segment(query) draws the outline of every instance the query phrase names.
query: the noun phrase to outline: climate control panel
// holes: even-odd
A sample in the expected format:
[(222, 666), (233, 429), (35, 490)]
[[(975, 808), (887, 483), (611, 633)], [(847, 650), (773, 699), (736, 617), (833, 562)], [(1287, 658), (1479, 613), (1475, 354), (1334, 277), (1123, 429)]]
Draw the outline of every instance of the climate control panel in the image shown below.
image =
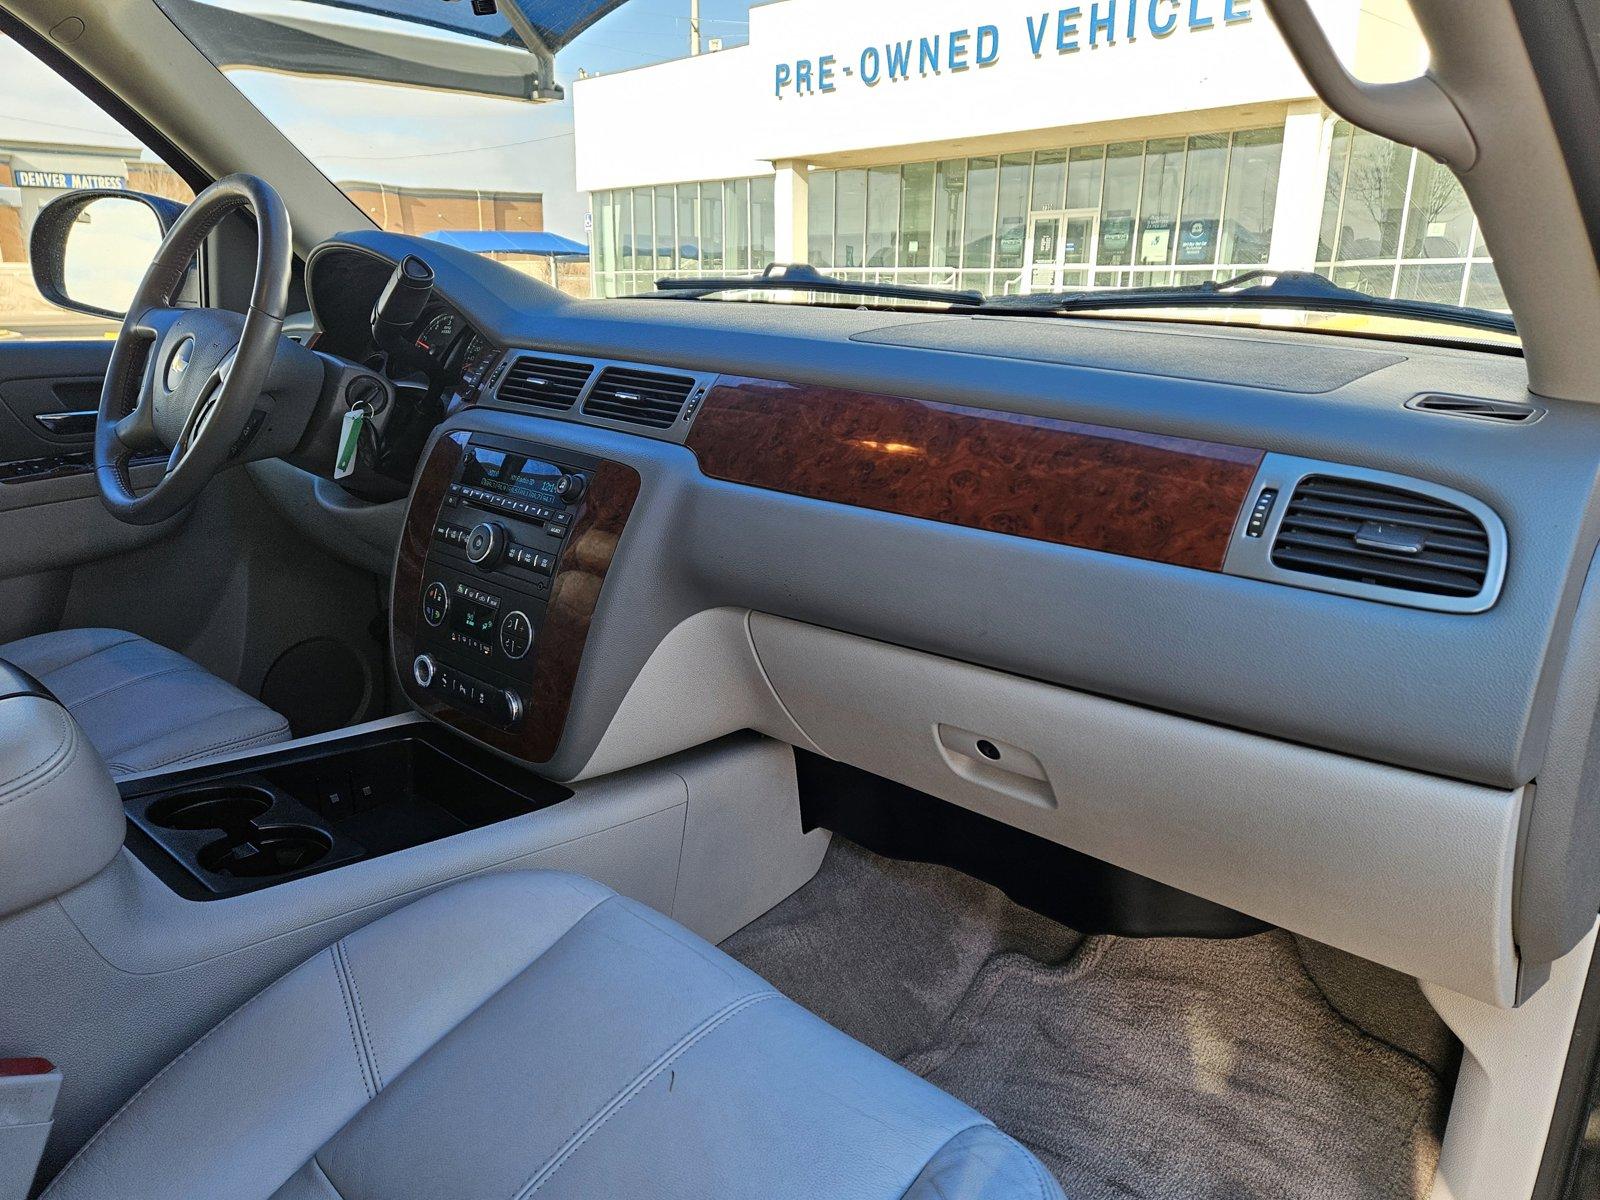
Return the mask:
[(517, 727), (531, 703), (542, 628), (554, 580), (590, 482), (591, 464), (555, 460), (541, 449), (475, 434), (467, 443), (439, 504), (423, 565), (411, 678), (416, 687), (441, 703), (507, 730)]

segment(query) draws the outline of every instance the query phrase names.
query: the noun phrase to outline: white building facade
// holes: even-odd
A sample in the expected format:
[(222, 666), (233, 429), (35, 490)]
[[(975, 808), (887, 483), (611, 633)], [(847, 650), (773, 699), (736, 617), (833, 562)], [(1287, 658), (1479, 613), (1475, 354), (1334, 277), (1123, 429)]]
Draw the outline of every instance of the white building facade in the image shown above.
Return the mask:
[[(1257, 0), (1087, 0), (1051, 9), (1012, 0), (781, 0), (751, 9), (748, 45), (575, 83), (576, 184), (590, 196), (595, 293), (606, 296), (646, 291), (657, 276), (743, 273), (772, 263), (807, 262), (835, 276), (976, 288), (990, 294), (1195, 282), (1263, 268), (1317, 270), (1371, 293), (1505, 308), (1487, 251), (1457, 180), (1432, 160), (1335, 120), (1316, 98)], [(1365, 79), (1408, 78), (1424, 64), (1425, 49), (1403, 0), (1321, 0), (1315, 5), (1340, 55)]]

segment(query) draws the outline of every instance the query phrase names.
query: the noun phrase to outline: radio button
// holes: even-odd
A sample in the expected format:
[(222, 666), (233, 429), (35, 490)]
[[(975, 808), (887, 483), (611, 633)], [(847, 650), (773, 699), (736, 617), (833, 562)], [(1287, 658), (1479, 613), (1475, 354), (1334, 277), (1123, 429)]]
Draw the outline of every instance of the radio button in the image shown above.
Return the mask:
[(507, 541), (505, 526), (491, 521), (475, 525), (467, 537), (465, 547), (468, 560), (487, 571), (495, 566), (504, 552)]
[(560, 476), (557, 480), (554, 487), (555, 493), (567, 504), (576, 504), (583, 494), (586, 487), (586, 480), (581, 474), (573, 473), (567, 473)]
[(439, 626), (444, 620), (449, 611), (450, 603), (449, 594), (442, 582), (436, 580), (428, 584), (423, 596), (422, 609), (424, 618), (430, 626)]
[(501, 650), (506, 657), (513, 660), (521, 659), (529, 652), (533, 639), (533, 632), (530, 620), (522, 610), (514, 610), (502, 620), (499, 631), (499, 641)]

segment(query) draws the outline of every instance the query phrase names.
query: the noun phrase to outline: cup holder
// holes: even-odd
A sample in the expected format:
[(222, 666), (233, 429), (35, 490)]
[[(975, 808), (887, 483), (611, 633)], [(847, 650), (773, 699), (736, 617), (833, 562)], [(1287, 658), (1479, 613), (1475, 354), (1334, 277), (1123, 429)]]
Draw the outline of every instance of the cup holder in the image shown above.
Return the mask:
[(308, 826), (284, 825), (251, 829), (242, 837), (228, 837), (211, 843), (200, 850), (197, 863), (206, 871), (242, 878), (264, 878), (297, 872), (313, 865), (326, 856), (332, 848), (332, 840), (326, 833)]
[(273, 805), (273, 795), (264, 788), (234, 785), (206, 788), (165, 797), (150, 806), (146, 817), (152, 824), (175, 830), (227, 829), (243, 825), (266, 814)]

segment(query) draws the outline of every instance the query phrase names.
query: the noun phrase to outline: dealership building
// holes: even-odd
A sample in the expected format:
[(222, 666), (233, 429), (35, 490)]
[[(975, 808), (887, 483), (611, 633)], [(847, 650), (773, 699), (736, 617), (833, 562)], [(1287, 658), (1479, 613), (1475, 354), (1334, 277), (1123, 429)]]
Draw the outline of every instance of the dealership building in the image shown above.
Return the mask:
[[(840, 277), (960, 286), (997, 294), (1219, 280), (1260, 268), (1316, 270), (1372, 293), (1505, 309), (1493, 266), (1457, 180), (1434, 160), (1338, 121), (1318, 100), (1257, 0), (1083, 0), (1057, 8), (1011, 0), (783, 0), (751, 8), (749, 44), (577, 82), (574, 86), (577, 186), (590, 194), (595, 292), (608, 296), (646, 290), (655, 276), (744, 272), (772, 262), (807, 262)], [(1315, 6), (1339, 54), (1360, 77), (1379, 81), (1413, 76), (1427, 59), (1405, 0), (1321, 0)]]

